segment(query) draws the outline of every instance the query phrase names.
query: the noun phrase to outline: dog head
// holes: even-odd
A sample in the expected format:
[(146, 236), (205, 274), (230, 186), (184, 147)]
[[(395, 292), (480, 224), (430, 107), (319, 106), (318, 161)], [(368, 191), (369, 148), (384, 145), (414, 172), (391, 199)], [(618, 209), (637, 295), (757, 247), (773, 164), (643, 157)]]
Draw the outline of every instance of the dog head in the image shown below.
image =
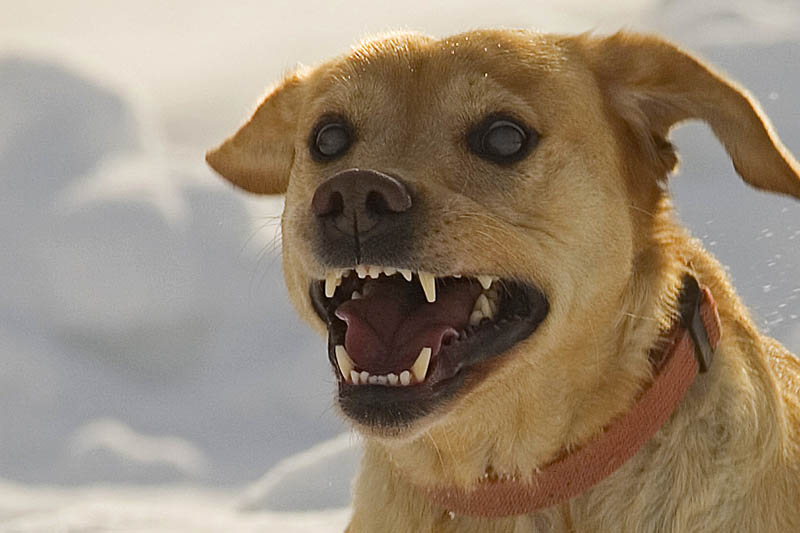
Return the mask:
[(361, 43), (349, 53), (311, 69), (295, 71), (273, 89), (242, 128), (206, 157), (211, 166), (234, 184), (256, 194), (286, 194), (282, 224), (284, 272), (292, 300), (302, 316), (328, 337), (328, 357), (338, 381), (338, 405), (359, 428), (376, 436), (406, 436), (427, 425), (477, 409), (497, 413), (509, 408), (518, 394), (536, 390), (543, 410), (563, 414), (560, 396), (548, 394), (557, 382), (569, 390), (587, 390), (598, 373), (581, 370), (609, 365), (607, 352), (576, 349), (599, 342), (588, 337), (617, 327), (620, 309), (647, 247), (653, 246), (654, 213), (664, 209), (665, 178), (678, 161), (666, 137), (673, 124), (694, 117), (708, 122), (729, 153), (739, 174), (754, 187), (800, 197), (797, 164), (775, 137), (761, 112), (745, 94), (684, 52), (656, 38), (624, 34), (604, 38), (551, 36), (522, 31), (475, 31), (440, 40), (414, 34), (394, 34)]

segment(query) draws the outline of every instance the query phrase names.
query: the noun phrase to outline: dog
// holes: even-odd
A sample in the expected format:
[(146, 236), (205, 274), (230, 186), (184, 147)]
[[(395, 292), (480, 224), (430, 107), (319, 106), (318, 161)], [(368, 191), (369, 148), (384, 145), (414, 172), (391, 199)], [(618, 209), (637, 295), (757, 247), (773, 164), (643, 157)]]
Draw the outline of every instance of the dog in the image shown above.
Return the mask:
[(667, 137), (672, 126), (689, 119), (705, 120), (728, 152), (739, 175), (755, 188), (800, 198), (800, 165), (783, 146), (752, 96), (695, 57), (656, 36), (627, 33), (566, 36), (511, 30), (480, 30), (440, 39), (413, 33), (394, 33), (364, 41), (347, 53), (315, 67), (296, 69), (271, 90), (240, 130), (206, 155), (209, 165), (237, 187), (256, 194), (285, 194), (282, 228), (282, 259), (288, 292), (301, 317), (328, 338), (328, 357), (337, 381), (336, 402), (342, 414), (364, 437), (364, 457), (354, 490), (349, 532), (696, 531), (800, 531), (800, 363), (782, 345), (758, 332), (721, 265), (676, 220), (665, 183), (679, 160)]

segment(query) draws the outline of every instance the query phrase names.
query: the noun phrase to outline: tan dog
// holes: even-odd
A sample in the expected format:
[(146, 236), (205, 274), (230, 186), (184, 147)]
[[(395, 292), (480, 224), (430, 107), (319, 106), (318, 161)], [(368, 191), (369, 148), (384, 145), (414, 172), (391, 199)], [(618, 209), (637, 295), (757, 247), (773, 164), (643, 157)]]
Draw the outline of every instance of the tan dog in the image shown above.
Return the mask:
[[(800, 363), (781, 346), (757, 331), (719, 263), (677, 224), (664, 183), (678, 160), (666, 136), (673, 125), (687, 119), (704, 119), (727, 149), (739, 174), (754, 187), (800, 198), (800, 170), (750, 96), (689, 55), (656, 37), (628, 34), (564, 37), (520, 31), (475, 31), (440, 40), (414, 34), (394, 34), (362, 43), (347, 54), (287, 77), (263, 101), (247, 124), (206, 158), (211, 166), (236, 185), (253, 193), (287, 195), (282, 221), (284, 270), (291, 297), (301, 315), (330, 340), (329, 357), (338, 381), (337, 401), (344, 414), (366, 437), (366, 452), (355, 489), (350, 532), (499, 531), (800, 531)], [(708, 371), (697, 376), (669, 420), (620, 468), (571, 499), (527, 514), (484, 518), (452, 512), (428, 498), (431, 486), (467, 491), (502, 479), (536, 485), (537, 470), (586, 445), (631, 409), (656, 375), (650, 355), (660, 349), (679, 315), (678, 301), (685, 273), (709, 288), (718, 307), (722, 337)]]

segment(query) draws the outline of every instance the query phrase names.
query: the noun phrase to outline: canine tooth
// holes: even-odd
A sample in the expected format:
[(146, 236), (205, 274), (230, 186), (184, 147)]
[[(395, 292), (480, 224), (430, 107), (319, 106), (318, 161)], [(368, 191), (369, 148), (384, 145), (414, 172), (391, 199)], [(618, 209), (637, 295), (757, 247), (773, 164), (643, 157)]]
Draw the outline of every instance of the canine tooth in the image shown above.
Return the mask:
[(460, 279), (462, 276), (462, 274), (455, 274), (451, 277), (457, 278), (455, 279)]
[(355, 366), (353, 362), (350, 358), (348, 353), (343, 345), (335, 345), (335, 354), (338, 365), (341, 372), (344, 377), (347, 377), (351, 372)]
[(491, 286), (493, 281), (493, 277), (489, 275), (478, 275), (477, 278), (484, 290), (489, 290)]
[(361, 383), (366, 384), (367, 384), (370, 376), (368, 372), (364, 371), (362, 371), (359, 376), (360, 376), (360, 379)]
[(367, 267), (364, 265), (360, 264), (355, 267), (355, 270), (357, 274), (360, 279), (364, 279), (366, 277), (367, 273)]
[(350, 378), (353, 384), (359, 384), (359, 378), (360, 376), (358, 372), (354, 370), (350, 370)]
[(479, 307), (484, 316), (491, 316), (492, 312), (491, 310), (489, 301), (485, 295), (481, 294), (476, 301), (476, 307)]
[(400, 373), (399, 379), (401, 384), (404, 386), (406, 386), (410, 384), (410, 373), (408, 370), (404, 370), (404, 371)]
[(412, 366), (411, 371), (418, 382), (423, 382), (426, 376), (431, 357), (432, 351), (431, 347), (423, 347), (420, 352), (417, 359)]
[(471, 313), (469, 320), (469, 325), (474, 326), (479, 325), (481, 321), (484, 317), (483, 313), (479, 310), (476, 310)]
[(393, 373), (389, 373), (387, 376), (387, 380), (390, 385), (397, 385), (399, 379), (397, 375)]
[(369, 266), (368, 269), (368, 273), (369, 277), (373, 279), (377, 279), (379, 277), (382, 270), (381, 267), (377, 266)]
[(351, 298), (353, 300), (357, 300), (362, 298), (362, 294), (357, 291), (353, 291)]
[(325, 294), (327, 298), (331, 298), (334, 294), (337, 286), (338, 286), (337, 281), (341, 282), (339, 276), (339, 271), (329, 271), (326, 273), (325, 284)]
[(473, 312), (476, 311), (481, 311), (481, 307), (479, 302), (478, 299), (476, 299), (473, 305)]
[(412, 273), (410, 269), (398, 269), (398, 271), (406, 280), (410, 282), (412, 278)]
[(386, 276), (391, 276), (397, 273), (397, 269), (394, 267), (385, 267), (384, 266), (383, 271)]
[(418, 275), (420, 283), (424, 291), (427, 302), (432, 303), (436, 301), (435, 277), (430, 273), (420, 271)]

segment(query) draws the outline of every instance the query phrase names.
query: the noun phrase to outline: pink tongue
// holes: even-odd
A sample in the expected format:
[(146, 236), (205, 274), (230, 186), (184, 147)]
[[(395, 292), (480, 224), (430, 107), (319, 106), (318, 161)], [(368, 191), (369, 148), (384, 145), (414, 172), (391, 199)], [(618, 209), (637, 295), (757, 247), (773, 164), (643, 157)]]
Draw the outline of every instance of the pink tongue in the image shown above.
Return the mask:
[(383, 278), (372, 282), (370, 294), (358, 300), (350, 300), (337, 307), (335, 315), (346, 322), (345, 348), (358, 369), (375, 374), (398, 373), (411, 367), (423, 347), (430, 347), (434, 356), (440, 351), (443, 340), (449, 335), (456, 336), (460, 330), (466, 327), (476, 299), (480, 293), (480, 285), (464, 280), (448, 280), (446, 287), (439, 283), (436, 302), (427, 304), (421, 296), (421, 288), (403, 280)]

